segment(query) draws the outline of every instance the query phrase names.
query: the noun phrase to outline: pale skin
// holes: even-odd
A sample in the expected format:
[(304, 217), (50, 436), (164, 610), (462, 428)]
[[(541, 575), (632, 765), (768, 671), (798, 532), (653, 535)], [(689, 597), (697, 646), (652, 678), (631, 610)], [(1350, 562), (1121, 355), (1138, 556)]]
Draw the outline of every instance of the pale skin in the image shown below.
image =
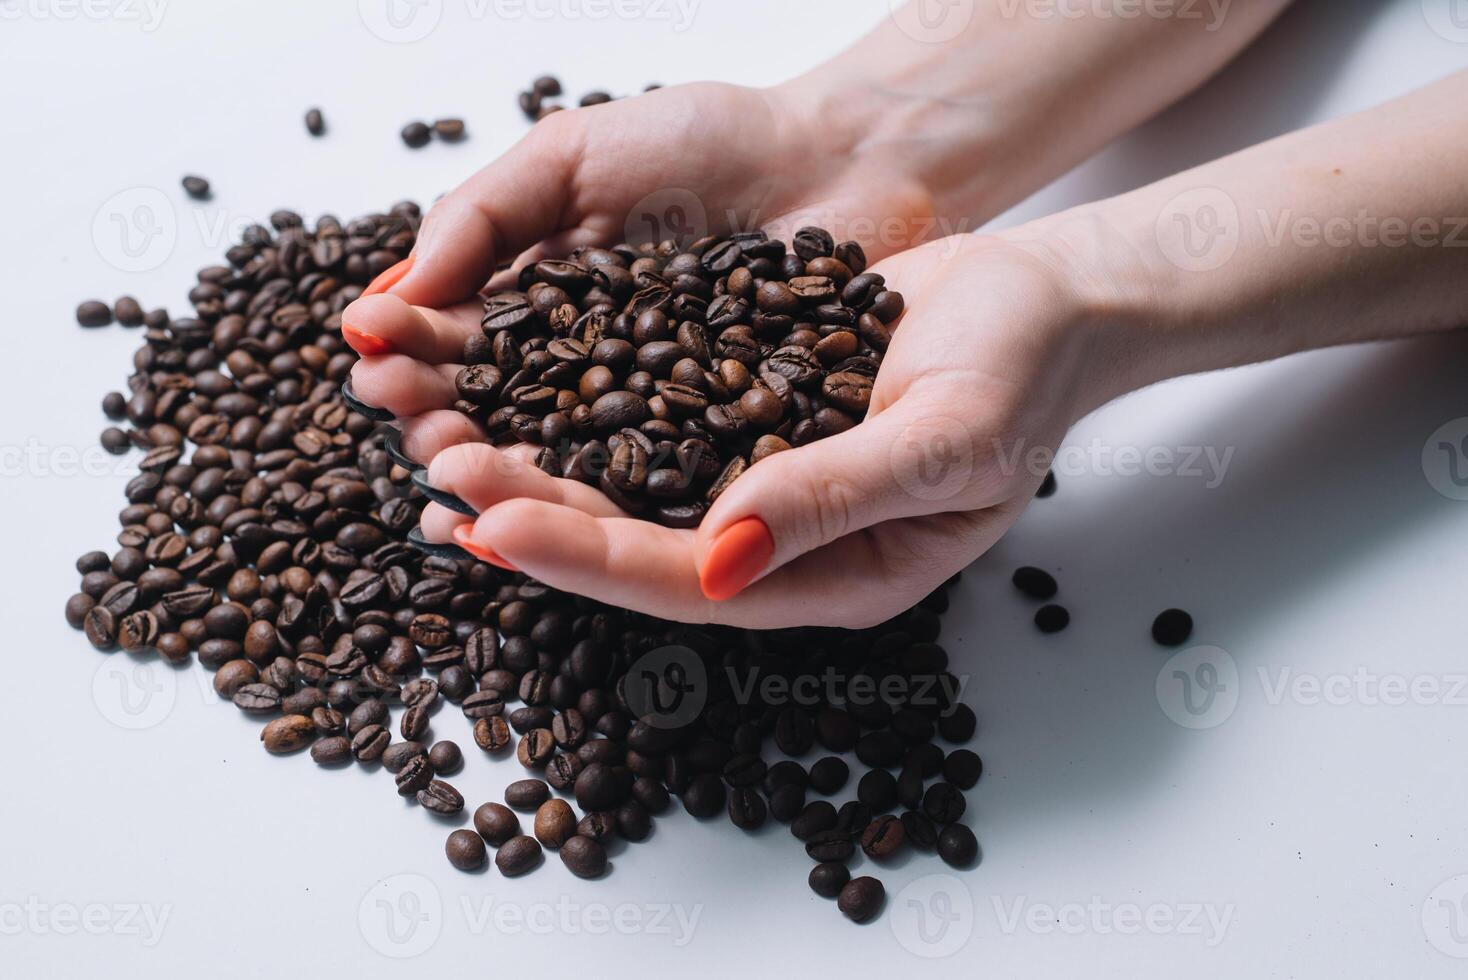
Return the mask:
[[(1043, 476), (1015, 448), (1055, 447), (1075, 420), (1123, 393), (1177, 375), (1254, 362), (1316, 347), (1450, 329), (1468, 322), (1467, 244), (1468, 186), (1460, 176), (1468, 145), (1468, 74), (1459, 75), (1377, 109), (1275, 140), (1130, 193), (994, 235), (932, 235), (981, 222), (1188, 90), (1237, 53), (1286, 3), (1252, 3), (1214, 32), (1159, 19), (1118, 32), (1114, 22), (982, 21), (948, 46), (913, 44), (886, 26), (826, 67), (771, 91), (695, 85), (550, 117), (508, 154), (446, 198), (429, 214), (411, 272), (387, 294), (364, 297), (346, 310), (343, 323), (392, 350), (362, 359), (352, 374), (356, 395), (403, 418), (405, 452), (428, 464), (429, 481), (479, 510), (477, 521), (432, 504), (423, 513), (424, 536), (444, 543), (461, 534), (550, 586), (673, 619), (769, 628), (794, 624), (871, 625), (907, 608), (991, 546), (1021, 513)], [(697, 530), (673, 530), (625, 515), (594, 488), (539, 472), (525, 449), (491, 449), (473, 423), (449, 409), (462, 341), (479, 327), (480, 303), (471, 296), (501, 260), (621, 240), (627, 210), (648, 192), (692, 185), (699, 198), (786, 236), (802, 223), (837, 224), (901, 216), (912, 233), (864, 241), (878, 271), (908, 302), (878, 377), (868, 418), (854, 430), (761, 460), (720, 497)], [(770, 559), (737, 594), (717, 602), (706, 596), (699, 571), (722, 532), (749, 516), (765, 522), (774, 544)], [(1236, 231), (1236, 243), (1198, 252), (1197, 204)], [(865, 121), (842, 116), (875, 98), (886, 107)], [(1038, 51), (1049, 65), (1084, 65), (1047, 74), (1032, 69)], [(1300, 215), (1326, 223), (1333, 234), (1313, 237)], [(849, 149), (812, 155), (811, 137)], [(1002, 68), (1032, 58), (1019, 83)], [(800, 159), (835, 160), (836, 167), (794, 167)]]

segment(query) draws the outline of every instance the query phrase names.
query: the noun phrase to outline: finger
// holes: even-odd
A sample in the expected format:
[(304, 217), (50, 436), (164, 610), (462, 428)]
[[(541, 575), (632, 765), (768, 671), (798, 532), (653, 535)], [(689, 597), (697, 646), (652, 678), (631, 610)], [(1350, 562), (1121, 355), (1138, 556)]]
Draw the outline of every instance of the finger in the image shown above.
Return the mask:
[(442, 307), (469, 299), (490, 277), (499, 262), (560, 231), (565, 224), (574, 224), (567, 214), (567, 198), (580, 152), (581, 123), (548, 116), (498, 161), (475, 174), (433, 206), (425, 216), (414, 251), (414, 265), (392, 291), (414, 305)]
[[(727, 602), (710, 601), (702, 592), (693, 561), (694, 534), (633, 518), (597, 518), (578, 510), (536, 500), (516, 499), (490, 508), (472, 524), (458, 526), (452, 539), (472, 554), (521, 571), (557, 589), (667, 619), (689, 622), (711, 622), (754, 628), (776, 628), (799, 625), (869, 626), (905, 610), (965, 563), (914, 568), (902, 561), (900, 576), (884, 567), (884, 556), (870, 535), (853, 535), (786, 565)], [(913, 548), (936, 543), (936, 537), (953, 538), (953, 530), (937, 522), (932, 528), (914, 527), (907, 533)]]
[(480, 443), (486, 438), (483, 429), (466, 415), (451, 409), (437, 409), (417, 416), (404, 419), (399, 447), (404, 454), (424, 467), (437, 455), (450, 447), (465, 443)]
[(420, 516), (419, 529), (425, 539), (435, 543), (452, 543), (454, 528), (464, 524), (472, 524), (475, 518), (459, 514), (437, 503), (430, 502), (424, 508)]
[(359, 298), (344, 309), (342, 316), (342, 334), (347, 343), (362, 356), (397, 353), (435, 364), (462, 361), (465, 340), (479, 333), (483, 310), (482, 302), (473, 301), (440, 310), (409, 305), (395, 294), (381, 294)]
[(850, 430), (802, 447), (777, 453), (754, 465), (721, 494), (697, 531), (697, 556), (704, 593), (713, 599), (729, 599), (775, 568), (856, 532), (892, 520), (974, 508), (983, 504), (975, 498), (974, 449), (968, 428), (958, 420), (926, 410), (923, 398), (909, 396)]
[(381, 408), (400, 418), (421, 415), (433, 410), (449, 408), (458, 397), (454, 379), (462, 365), (430, 365), (402, 354), (388, 354), (360, 359), (352, 368), (351, 381), (354, 395), (368, 405)]
[(435, 488), (455, 495), (475, 509), (482, 512), (502, 502), (518, 498), (528, 498), (573, 508), (595, 517), (625, 517), (626, 513), (596, 489), (578, 481), (551, 476), (533, 464), (535, 447), (522, 446), (511, 452), (482, 443), (463, 443), (449, 448), (435, 457), (429, 466), (428, 481)]

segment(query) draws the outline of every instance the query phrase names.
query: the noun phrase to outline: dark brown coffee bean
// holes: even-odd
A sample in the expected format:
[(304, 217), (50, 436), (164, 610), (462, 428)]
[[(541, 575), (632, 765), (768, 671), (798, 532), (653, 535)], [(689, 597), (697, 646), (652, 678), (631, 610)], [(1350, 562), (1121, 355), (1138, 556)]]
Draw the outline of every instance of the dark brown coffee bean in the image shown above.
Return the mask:
[(524, 811), (534, 811), (550, 797), (550, 787), (541, 779), (524, 779), (510, 783), (505, 789), (505, 801), (512, 808)]
[(964, 868), (974, 864), (978, 856), (978, 844), (975, 836), (969, 828), (962, 824), (954, 823), (944, 828), (938, 836), (937, 847), (940, 857), (948, 864), (956, 868)]
[(205, 178), (190, 175), (182, 178), (181, 183), (184, 189), (189, 196), (196, 199), (207, 199), (210, 194), (210, 184)]
[(850, 880), (850, 871), (844, 863), (826, 862), (814, 866), (808, 876), (808, 884), (815, 893), (825, 898), (835, 898)]
[(508, 749), (511, 743), (512, 736), (509, 726), (502, 716), (476, 719), (473, 730), (473, 735), (476, 745), (486, 752), (499, 752)]
[(451, 865), (460, 871), (476, 871), (484, 866), (487, 856), (485, 841), (474, 831), (459, 829), (450, 833), (445, 844), (446, 855)]
[(922, 804), (922, 811), (937, 824), (944, 825), (959, 820), (965, 811), (966, 805), (963, 793), (954, 786), (945, 782), (937, 782), (928, 788), (923, 797)]
[(555, 751), (555, 743), (553, 735), (548, 729), (538, 728), (525, 733), (521, 738), (517, 747), (517, 757), (523, 767), (535, 769), (543, 768)]
[(456, 772), (462, 767), (463, 761), (462, 751), (454, 741), (444, 740), (433, 744), (428, 751), (428, 759), (436, 774), (450, 775)]
[(443, 816), (449, 816), (459, 813), (465, 804), (462, 796), (451, 784), (433, 778), (426, 787), (416, 793), (417, 802), (426, 809)]
[(433, 767), (425, 755), (416, 754), (409, 757), (395, 775), (395, 782), (398, 794), (405, 797), (415, 796), (430, 786), (435, 774)]
[(561, 847), (560, 854), (563, 863), (576, 876), (582, 878), (595, 878), (605, 873), (607, 866), (607, 854), (601, 843), (589, 837), (579, 835), (568, 838)]
[(476, 831), (489, 844), (497, 846), (502, 845), (520, 833), (520, 823), (518, 817), (507, 807), (499, 803), (489, 802), (480, 806), (474, 813), (473, 820)]
[(540, 843), (533, 837), (518, 835), (513, 837), (500, 846), (495, 857), (495, 864), (502, 874), (508, 877), (514, 877), (532, 870), (542, 861), (542, 851)]
[(431, 131), (428, 125), (420, 121), (415, 121), (407, 124), (400, 130), (400, 136), (403, 142), (410, 148), (421, 148), (429, 142), (431, 135)]
[(891, 857), (901, 846), (905, 838), (905, 830), (902, 823), (897, 817), (890, 815), (883, 815), (872, 821), (861, 834), (861, 848), (866, 855), (875, 859), (883, 859)]
[(837, 897), (837, 905), (841, 912), (851, 920), (860, 923), (868, 921), (879, 914), (885, 902), (885, 890), (880, 880), (869, 876), (862, 876), (853, 879), (843, 886)]
[(311, 754), (313, 761), (320, 765), (338, 765), (352, 760), (350, 740), (343, 736), (332, 736), (317, 740), (311, 746)]
[(534, 836), (544, 847), (559, 848), (575, 834), (577, 822), (569, 805), (562, 799), (548, 799), (537, 808), (534, 820)]
[(324, 117), (321, 110), (313, 107), (306, 112), (305, 117), (305, 125), (309, 134), (318, 137), (324, 134), (325, 130), (325, 124)]
[(391, 736), (386, 728), (379, 724), (369, 724), (352, 736), (352, 750), (356, 759), (361, 762), (370, 762), (379, 760), (390, 744)]

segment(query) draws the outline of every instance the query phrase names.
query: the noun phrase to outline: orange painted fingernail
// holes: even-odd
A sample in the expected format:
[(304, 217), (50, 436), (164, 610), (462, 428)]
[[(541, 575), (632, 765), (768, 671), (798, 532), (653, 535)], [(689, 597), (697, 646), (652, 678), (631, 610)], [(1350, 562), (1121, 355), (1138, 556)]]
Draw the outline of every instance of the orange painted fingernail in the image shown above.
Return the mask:
[(705, 596), (711, 600), (722, 601), (737, 595), (753, 581), (755, 577), (767, 567), (774, 553), (774, 541), (766, 524), (758, 517), (749, 517), (736, 522), (718, 535), (704, 561), (700, 575), (700, 586)]
[(387, 292), (409, 273), (413, 267), (415, 257), (410, 255), (382, 272), (363, 291), (361, 295), (366, 296)]
[(456, 544), (483, 561), (513, 572), (520, 571), (492, 550), (474, 541), (472, 537), (472, 524), (467, 523), (455, 526), (452, 532), (452, 536)]
[(343, 338), (357, 353), (363, 356), (374, 356), (389, 353), (393, 351), (392, 345), (384, 339), (347, 324), (343, 324), (341, 329)]

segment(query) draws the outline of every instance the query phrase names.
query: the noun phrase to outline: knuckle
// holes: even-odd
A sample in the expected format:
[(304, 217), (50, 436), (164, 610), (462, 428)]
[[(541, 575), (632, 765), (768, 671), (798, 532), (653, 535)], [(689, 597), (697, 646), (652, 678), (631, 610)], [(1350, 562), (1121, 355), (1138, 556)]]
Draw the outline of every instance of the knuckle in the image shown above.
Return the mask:
[(849, 533), (855, 526), (856, 517), (861, 507), (864, 494), (863, 490), (839, 474), (828, 473), (806, 478), (806, 491), (810, 502), (808, 532), (813, 536), (812, 547), (831, 542)]

